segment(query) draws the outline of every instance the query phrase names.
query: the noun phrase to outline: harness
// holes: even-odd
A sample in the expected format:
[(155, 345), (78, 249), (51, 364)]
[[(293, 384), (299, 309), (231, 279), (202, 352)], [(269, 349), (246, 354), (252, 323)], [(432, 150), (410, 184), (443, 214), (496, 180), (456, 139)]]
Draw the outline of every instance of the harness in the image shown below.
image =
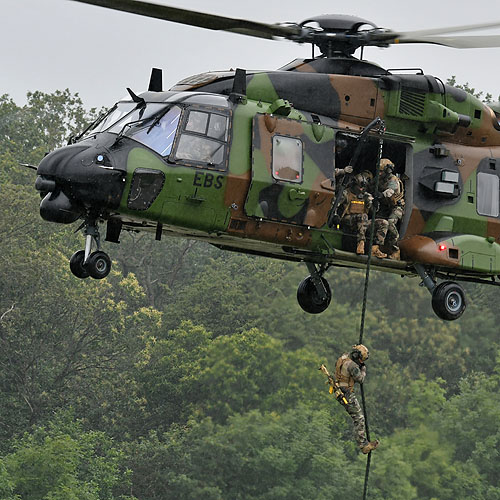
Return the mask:
[(366, 207), (364, 199), (360, 198), (355, 194), (350, 191), (347, 191), (345, 197), (346, 201), (346, 205), (343, 212), (341, 216), (342, 218), (346, 215), (351, 215), (358, 214), (367, 213)]
[(348, 370), (348, 365), (353, 362), (347, 353), (345, 353), (340, 357), (339, 357), (336, 363), (335, 372), (335, 377), (339, 385), (344, 388), (348, 388), (351, 392), (355, 382)]

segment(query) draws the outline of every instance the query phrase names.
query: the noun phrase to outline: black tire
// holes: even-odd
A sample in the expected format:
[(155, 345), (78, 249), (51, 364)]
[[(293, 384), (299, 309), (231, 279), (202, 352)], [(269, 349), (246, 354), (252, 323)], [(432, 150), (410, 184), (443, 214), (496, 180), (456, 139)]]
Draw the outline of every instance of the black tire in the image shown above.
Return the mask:
[(88, 271), (91, 277), (98, 279), (102, 279), (106, 277), (109, 273), (111, 269), (111, 260), (108, 255), (104, 252), (100, 251), (96, 251), (91, 254), (88, 261), (87, 266)]
[(331, 290), (328, 282), (325, 278), (321, 277), (322, 281), (327, 293), (327, 297), (322, 300), (319, 295), (313, 282), (311, 276), (304, 278), (299, 285), (297, 292), (297, 299), (299, 304), (304, 311), (311, 314), (317, 314), (323, 312), (329, 305), (331, 301)]
[(432, 306), (434, 311), (439, 318), (450, 321), (457, 319), (462, 315), (466, 307), (466, 302), (465, 293), (462, 287), (456, 283), (449, 281), (445, 281), (436, 286), (432, 294)]
[(85, 250), (79, 250), (72, 255), (69, 262), (71, 271), (75, 276), (81, 279), (85, 279), (85, 278), (89, 277), (89, 273), (87, 267), (83, 265), (84, 260), (85, 256)]

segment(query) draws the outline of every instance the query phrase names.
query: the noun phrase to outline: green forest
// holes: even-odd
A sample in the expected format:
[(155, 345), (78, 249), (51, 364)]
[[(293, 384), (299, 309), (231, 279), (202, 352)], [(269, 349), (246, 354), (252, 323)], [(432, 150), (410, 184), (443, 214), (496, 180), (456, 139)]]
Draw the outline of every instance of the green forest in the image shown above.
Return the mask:
[[(366, 458), (355, 446), (350, 417), (329, 393), (325, 377), (318, 369), (322, 362), (333, 372), (336, 358), (358, 341), (365, 272), (331, 268), (326, 275), (334, 292), (331, 306), (319, 316), (302, 312), (296, 301), (297, 284), (308, 274), (304, 265), (227, 252), (201, 242), (164, 238), (159, 243), (151, 233), (123, 233), (120, 244), (104, 244), (113, 261), (113, 272), (104, 280), (77, 280), (71, 273), (67, 260), (85, 244), (75, 225), (65, 226), (43, 222), (38, 212), (40, 197), (34, 188), (35, 172), (20, 166), (20, 162), (36, 165), (47, 151), (63, 144), (98, 112), (85, 109), (78, 95), (67, 91), (28, 93), (27, 104), (19, 106), (6, 94), (0, 98), (0, 500), (326, 500), (362, 497)], [(445, 322), (433, 315), (429, 294), (417, 279), (371, 272), (364, 340), (370, 351), (365, 388), (371, 436), (382, 442), (372, 454), (368, 498), (375, 500), (500, 499), (500, 312), (497, 288), (465, 283), (469, 307), (457, 322)]]

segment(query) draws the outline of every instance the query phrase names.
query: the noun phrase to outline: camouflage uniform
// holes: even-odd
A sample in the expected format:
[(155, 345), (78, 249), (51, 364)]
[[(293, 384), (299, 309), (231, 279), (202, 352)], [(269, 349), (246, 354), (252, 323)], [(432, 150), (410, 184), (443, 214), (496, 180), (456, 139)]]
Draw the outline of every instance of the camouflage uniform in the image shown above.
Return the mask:
[(336, 378), (343, 392), (348, 403), (343, 405), (353, 421), (354, 427), (354, 436), (359, 447), (362, 448), (368, 444), (365, 431), (365, 418), (361, 407), (353, 391), (354, 382), (363, 383), (366, 373), (366, 368), (364, 364), (359, 365), (351, 359), (349, 354), (345, 353), (337, 359), (336, 368)]
[(341, 209), (341, 223), (344, 229), (350, 232), (354, 232), (357, 237), (357, 244), (366, 241), (366, 232), (369, 226), (369, 219), (368, 215), (372, 205), (373, 198), (366, 190), (367, 181), (360, 173), (353, 178), (352, 184), (349, 188), (345, 189), (342, 196), (343, 198)]
[[(401, 193), (400, 182), (397, 176), (386, 171), (381, 173), (379, 181), (379, 193), (380, 205), (376, 215), (376, 229), (374, 245), (385, 246), (390, 253), (394, 253), (399, 250), (397, 243), (399, 239), (399, 232), (397, 228), (397, 224), (402, 218), (404, 211), (404, 199), (397, 199)], [(394, 193), (391, 197), (387, 197), (382, 194), (390, 188)]]

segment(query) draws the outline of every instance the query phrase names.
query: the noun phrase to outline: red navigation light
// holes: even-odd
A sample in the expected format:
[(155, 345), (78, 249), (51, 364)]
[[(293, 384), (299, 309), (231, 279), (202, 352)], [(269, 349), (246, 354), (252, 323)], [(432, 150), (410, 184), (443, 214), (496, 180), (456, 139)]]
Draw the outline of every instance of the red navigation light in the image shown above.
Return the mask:
[(440, 244), (439, 246), (439, 250), (442, 251), (446, 250), (447, 248), (446, 244)]

